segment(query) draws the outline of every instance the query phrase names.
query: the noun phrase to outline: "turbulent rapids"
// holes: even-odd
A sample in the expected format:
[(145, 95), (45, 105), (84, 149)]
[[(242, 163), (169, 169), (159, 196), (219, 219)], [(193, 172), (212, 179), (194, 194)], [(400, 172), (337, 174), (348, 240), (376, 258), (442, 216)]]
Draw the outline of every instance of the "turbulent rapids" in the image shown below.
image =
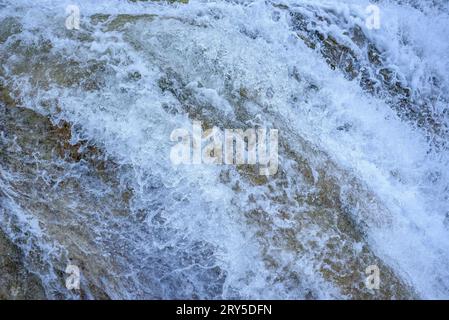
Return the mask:
[[(63, 0), (0, 0), (0, 299), (410, 299), (449, 298), (449, 5), (448, 1), (376, 0), (380, 16), (378, 27), (369, 28), (370, 3), (364, 0), (144, 1), (77, 1), (79, 27), (67, 26), (74, 3)], [(174, 164), (169, 157), (174, 145), (173, 130), (184, 128), (189, 132), (200, 121), (203, 133), (215, 127), (225, 130), (262, 128), (278, 132), (277, 169), (273, 175), (260, 175), (259, 164), (195, 163)], [(79, 288), (70, 288), (67, 279), (71, 275), (69, 266), (79, 268)], [(379, 287), (369, 287), (370, 265), (379, 270)]]

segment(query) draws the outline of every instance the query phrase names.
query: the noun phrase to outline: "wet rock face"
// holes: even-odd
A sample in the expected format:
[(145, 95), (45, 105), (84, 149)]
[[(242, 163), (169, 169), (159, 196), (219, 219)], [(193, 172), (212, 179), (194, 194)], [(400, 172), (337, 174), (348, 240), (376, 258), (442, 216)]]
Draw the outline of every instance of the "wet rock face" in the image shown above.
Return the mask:
[[(306, 275), (296, 271), (295, 263), (315, 260), (315, 273), (336, 286), (344, 296), (354, 299), (411, 299), (417, 296), (412, 287), (402, 279), (387, 265), (380, 260), (366, 242), (365, 227), (367, 222), (376, 223), (369, 217), (375, 213), (377, 222), (388, 224), (388, 211), (380, 204), (374, 195), (350, 174), (337, 167), (326, 154), (317, 150), (305, 140), (284, 128), (281, 133), (279, 155), (282, 160), (278, 173), (268, 177), (258, 175), (257, 168), (246, 165), (237, 166), (237, 173), (225, 169), (220, 172), (220, 181), (236, 192), (234, 201), (245, 218), (247, 224), (257, 229), (256, 234), (263, 251), (264, 265), (274, 274), (273, 285), (281, 283), (290, 289), (303, 287)], [(238, 95), (227, 92), (229, 99), (238, 111), (237, 120), (233, 120), (223, 114), (213, 115), (213, 107), (195, 100), (181, 75), (169, 69), (159, 82), (160, 89), (169, 91), (177, 97), (181, 103), (181, 108), (194, 120), (202, 121), (205, 130), (211, 126), (245, 128), (245, 123), (251, 116), (245, 106), (249, 103), (257, 103), (245, 89), (240, 89)], [(376, 291), (368, 290), (365, 285), (365, 268), (369, 265), (376, 265), (381, 268), (383, 281), (389, 284)], [(358, 207), (365, 221), (356, 218), (351, 212), (352, 207)], [(318, 297), (317, 293), (310, 289), (301, 293), (311, 299)], [(365, 207), (362, 203), (369, 198), (374, 207)], [(283, 260), (278, 253), (291, 255), (292, 259)], [(268, 211), (266, 207), (266, 201), (270, 202), (270, 207), (277, 209)], [(350, 185), (349, 190), (340, 186)], [(276, 120), (271, 118), (272, 123), (276, 125)], [(295, 141), (294, 145), (285, 141)]]
[(12, 17), (8, 17), (6, 18), (5, 18), (0, 21), (0, 25), (2, 26), (0, 33), (0, 44), (3, 44), (10, 36), (18, 33), (22, 31), (22, 27), (18, 19), (16, 19)]
[[(13, 38), (23, 27), (14, 19), (1, 20), (0, 40), (8, 44), (0, 52), (0, 131), (1, 155), (0, 196), (6, 210), (1, 212), (0, 263), (9, 273), (0, 278), (0, 298), (72, 298), (76, 299), (165, 298), (195, 299), (265, 297), (269, 289), (272, 298), (292, 298), (407, 299), (420, 297), (408, 280), (379, 256), (369, 237), (369, 228), (388, 228), (393, 220), (389, 207), (349, 168), (339, 165), (337, 160), (305, 137), (289, 122), (289, 118), (270, 103), (279, 93), (271, 85), (256, 87), (245, 83), (246, 66), (237, 70), (209, 52), (208, 43), (198, 43), (196, 38), (177, 47), (182, 40), (170, 31), (172, 22), (179, 33), (186, 27), (200, 39), (203, 31), (215, 27), (204, 23), (205, 12), (200, 12), (201, 19), (147, 14), (93, 14), (83, 31), (56, 36), (75, 42), (80, 52), (91, 53), (90, 48), (102, 43), (101, 59), (87, 55), (69, 56), (55, 49), (55, 41), (38, 34), (36, 43), (28, 44)], [(205, 186), (181, 170), (167, 169), (150, 144), (163, 144), (165, 138), (151, 140), (162, 127), (154, 126), (153, 117), (169, 126), (177, 123), (171, 118), (202, 121), (204, 128), (246, 128), (259, 120), (275, 128), (280, 128), (279, 169), (275, 176), (259, 176), (257, 166), (221, 167), (203, 179), (213, 178)], [(341, 72), (372, 95), (387, 99), (395, 107), (412, 104), (412, 95), (387, 65), (382, 53), (355, 24), (347, 33), (356, 48), (318, 30), (317, 21), (325, 24), (338, 23), (324, 16), (314, 16), (313, 23), (302, 13), (285, 6), (278, 6), (290, 19), (289, 25), (309, 47), (319, 52), (331, 68)], [(285, 71), (295, 86), (304, 87), (304, 97), (291, 96), (306, 101), (309, 93), (317, 94), (321, 89), (316, 81), (305, 79), (295, 66)], [(67, 264), (79, 265), (82, 275), (81, 290), (69, 291), (65, 286)], [(378, 265), (382, 274), (382, 289), (373, 292), (365, 287), (367, 265)], [(97, 121), (92, 124), (74, 108), (67, 108), (67, 96), (78, 98), (79, 108), (93, 95), (96, 102), (83, 110)], [(216, 90), (218, 96), (227, 102), (233, 114), (216, 107), (216, 99), (206, 99), (204, 94)], [(247, 41), (260, 41), (260, 32), (242, 26), (240, 31)], [(242, 253), (226, 252), (221, 242), (233, 241), (240, 231), (246, 237), (231, 249)], [(31, 89), (20, 93), (20, 86), (12, 86), (11, 77), (28, 78)], [(216, 189), (230, 201), (210, 200), (204, 189)], [(342, 122), (336, 133), (350, 133), (353, 124)], [(129, 158), (117, 151), (117, 145), (136, 153)], [(144, 93), (138, 102), (149, 108), (140, 108), (131, 97)], [(122, 105), (115, 110), (114, 99), (124, 97)], [(118, 34), (124, 38), (120, 45), (109, 47), (105, 44), (119, 42)], [(407, 111), (401, 114), (409, 121), (416, 120)], [(52, 99), (45, 99), (45, 92), (57, 92)], [(18, 55), (13, 59), (2, 53), (13, 51)], [(251, 260), (250, 264), (240, 265), (238, 258)], [(223, 18), (218, 7), (213, 21)], [(121, 48), (131, 51), (133, 55), (120, 55)], [(243, 228), (227, 229), (232, 222)], [(154, 79), (148, 75), (149, 69), (156, 70)], [(174, 59), (185, 54), (192, 60)], [(40, 232), (29, 232), (30, 223)], [(218, 216), (224, 219), (211, 222), (209, 218)], [(216, 234), (222, 234), (226, 236), (214, 242)], [(144, 68), (126, 68), (134, 63)], [(159, 30), (146, 35), (143, 30)], [(168, 155), (162, 147), (157, 152)], [(119, 95), (128, 90), (129, 97)], [(214, 36), (223, 36), (220, 29)], [(233, 262), (238, 268), (228, 268)], [(237, 38), (241, 34), (229, 32)], [(144, 104), (151, 98), (152, 105)]]
[(29, 272), (24, 262), (23, 252), (0, 230), (0, 267), (1, 271), (0, 278), (0, 300), (7, 299), (45, 299), (46, 295), (40, 279), (35, 275)]
[[(106, 159), (101, 149), (85, 141), (71, 144), (72, 125), (64, 121), (54, 124), (49, 118), (22, 106), (10, 97), (7, 88), (2, 87), (3, 97), (0, 103), (0, 128), (2, 135), (1, 169), (15, 177), (0, 180), (9, 193), (0, 195), (0, 200), (5, 200), (5, 207), (1, 214), (10, 235), (15, 237), (14, 243), (1, 233), (0, 243), (3, 254), (0, 258), (0, 262), (8, 272), (0, 281), (5, 286), (0, 297), (7, 299), (21, 298), (34, 299), (97, 299), (126, 298), (126, 290), (120, 290), (120, 286), (132, 287), (133, 297), (148, 298), (163, 298), (163, 294), (188, 298), (215, 297), (221, 292), (225, 274), (218, 266), (205, 270), (200, 267), (193, 271), (202, 281), (193, 281), (189, 276), (183, 279), (171, 278), (172, 269), (180, 268), (212, 256), (213, 252), (209, 245), (201, 242), (179, 244), (187, 251), (181, 255), (171, 247), (160, 250), (159, 257), (148, 256), (144, 247), (136, 244), (141, 239), (145, 243), (153, 237), (161, 237), (156, 233), (158, 229), (170, 232), (162, 217), (154, 218), (154, 230), (147, 230), (144, 221), (152, 208), (138, 208), (134, 213), (130, 208), (133, 196), (133, 189), (127, 185), (125, 177), (117, 178), (123, 169), (111, 160)], [(7, 207), (6, 199), (10, 199), (22, 210), (38, 221), (43, 234), (37, 236), (25, 231), (23, 235), (18, 230), (25, 227), (14, 216), (20, 212), (11, 212)], [(65, 270), (68, 263), (79, 267), (83, 278), (80, 290), (70, 291), (65, 288), (66, 275)], [(143, 250), (138, 257), (146, 262), (131, 260), (130, 251)], [(130, 265), (141, 283), (137, 283), (127, 275)], [(55, 255), (48, 256), (45, 246), (55, 246)], [(176, 284), (180, 281), (191, 291), (181, 292)], [(28, 271), (38, 272), (45, 280), (43, 284), (40, 277)], [(155, 274), (166, 279), (161, 281), (152, 278)], [(163, 260), (163, 256), (171, 261), (171, 265)], [(128, 234), (127, 239), (122, 238), (122, 234)]]
[[(297, 31), (298, 36), (308, 47), (321, 53), (323, 57), (331, 69), (338, 69), (350, 80), (358, 81), (361, 87), (369, 93), (386, 101), (397, 113), (404, 120), (410, 121), (427, 133), (431, 137), (437, 136), (437, 147), (445, 148), (449, 130), (445, 125), (446, 120), (432, 110), (437, 100), (444, 103), (444, 98), (440, 96), (438, 83), (434, 84), (434, 94), (427, 97), (414, 93), (404, 79), (400, 79), (394, 69), (390, 66), (382, 49), (377, 47), (370, 39), (361, 26), (356, 24), (349, 26), (346, 20), (340, 18), (331, 11), (319, 11), (312, 7), (306, 9), (307, 15), (301, 10), (285, 7), (281, 8), (288, 11), (293, 29)], [(336, 26), (341, 29), (347, 42), (336, 39), (333, 35), (322, 32), (330, 26)]]
[[(121, 264), (113, 259), (99, 257), (100, 252), (108, 251), (125, 253), (127, 245), (113, 240), (114, 231), (109, 239), (103, 232), (106, 242), (98, 243), (91, 229), (78, 226), (77, 216), (83, 216), (87, 227), (99, 222), (90, 219), (92, 214), (100, 210), (112, 213), (120, 221), (110, 221), (111, 228), (126, 228), (119, 219), (133, 220), (129, 206), (134, 190), (120, 187), (113, 172), (119, 168), (112, 162), (105, 160), (102, 149), (87, 142), (70, 143), (72, 131), (71, 125), (65, 121), (55, 125), (46, 117), (31, 110), (20, 107), (9, 95), (7, 88), (2, 87), (2, 130), (5, 134), (8, 152), (2, 154), (2, 163), (9, 171), (20, 175), (21, 179), (11, 182), (15, 192), (27, 192), (29, 197), (16, 199), (20, 205), (38, 218), (47, 235), (58, 242), (66, 253), (52, 262), (57, 281), (63, 286), (66, 276), (64, 272), (66, 263), (74, 263), (80, 266), (86, 281), (74, 297), (100, 299), (114, 297), (112, 288), (98, 282), (101, 277), (116, 277), (112, 283), (120, 284)], [(351, 217), (343, 207), (338, 182), (325, 172), (335, 172), (336, 168), (312, 168), (319, 171), (319, 176), (314, 178), (311, 165), (317, 161), (310, 158), (314, 151), (302, 140), (302, 152), (286, 144), (281, 145), (280, 156), (292, 159), (296, 164), (295, 179), (282, 169), (274, 178), (259, 176), (253, 168), (243, 166), (238, 168), (237, 176), (223, 170), (222, 181), (236, 191), (235, 197), (248, 224), (257, 227), (257, 236), (262, 247), (265, 266), (277, 276), (272, 280), (292, 288), (303, 285), (305, 280), (303, 275), (293, 271), (295, 261), (303, 259), (317, 260), (317, 255), (324, 257), (318, 270), (326, 280), (335, 283), (347, 297), (368, 299), (377, 298), (407, 298), (415, 296), (413, 291), (405, 284), (363, 244), (363, 231), (356, 228)], [(30, 274), (24, 266), (21, 249), (3, 237), (4, 253), (3, 261), (8, 268), (8, 275), (5, 279), (5, 298), (14, 298), (14, 285), (23, 285), (16, 297), (37, 298), (62, 297), (68, 293), (63, 290), (55, 296), (46, 295), (38, 277)], [(183, 87), (181, 77), (170, 73), (171, 78), (160, 82), (161, 87), (177, 95), (192, 118), (211, 122), (224, 121), (222, 125), (242, 126), (248, 114), (243, 100), (250, 100), (247, 93), (233, 98), (241, 110), (241, 118), (238, 123), (227, 119), (212, 119), (199, 115), (195, 110), (206, 110), (211, 107), (189, 100), (190, 94)], [(374, 295), (364, 287), (364, 267), (367, 261), (382, 267), (384, 279), (390, 283)], [(226, 274), (217, 267), (201, 277), (210, 277), (209, 295), (220, 294)], [(111, 188), (112, 193), (108, 193), (97, 199), (89, 188), (80, 184), (88, 176), (94, 177), (94, 188)], [(197, 242), (198, 258), (187, 253), (179, 257), (184, 262), (201, 259), (203, 255), (213, 255), (213, 250)], [(278, 216), (273, 216), (258, 203), (266, 200), (279, 207)], [(309, 239), (309, 234), (314, 229), (327, 236), (319, 241)], [(74, 164), (86, 171), (76, 178), (69, 178)], [(291, 261), (282, 261), (276, 252), (288, 252), (296, 258)], [(246, 185), (259, 188), (263, 196), (245, 192)], [(34, 178), (44, 173), (50, 178), (43, 184)], [(351, 248), (357, 242), (363, 247), (359, 253)], [(43, 259), (39, 250), (35, 248), (35, 260)], [(311, 289), (303, 296), (318, 297)], [(285, 221), (290, 227), (279, 226), (279, 221)], [(291, 194), (284, 193), (282, 189), (291, 189)], [(163, 219), (154, 222), (164, 225)], [(109, 224), (104, 216), (103, 223)], [(297, 210), (306, 206), (307, 210)], [(189, 297), (202, 297), (195, 294)]]
[[(69, 173), (70, 163), (75, 164), (82, 160), (95, 162), (97, 158), (96, 151), (86, 146), (85, 151), (80, 150), (80, 144), (70, 145), (70, 126), (63, 122), (60, 127), (52, 124), (48, 118), (30, 110), (19, 107), (17, 102), (13, 103), (8, 94), (8, 98), (0, 100), (0, 127), (2, 134), (1, 146), (3, 151), (0, 156), (2, 173), (8, 172), (8, 176), (2, 175), (0, 180), (4, 188), (0, 194), (2, 226), (5, 232), (0, 232), (1, 262), (2, 270), (6, 270), (0, 278), (2, 285), (1, 297), (5, 299), (36, 299), (90, 297), (94, 294), (98, 298), (103, 298), (108, 296), (93, 283), (89, 283), (74, 295), (63, 288), (67, 276), (64, 272), (68, 262), (84, 265), (86, 258), (82, 252), (73, 250), (69, 256), (62, 254), (55, 260), (48, 256), (42, 246), (54, 244), (54, 240), (63, 239), (71, 234), (74, 238), (77, 234), (76, 229), (70, 232), (63, 229), (54, 229), (56, 234), (51, 235), (55, 219), (64, 219), (60, 210), (69, 211), (58, 206), (65, 201), (69, 201), (66, 194), (65, 199), (62, 194), (66, 192), (74, 192), (74, 185), (63, 179), (64, 175)], [(36, 220), (47, 235), (34, 235), (16, 217), (22, 213), (13, 211), (18, 210), (29, 213)], [(61, 292), (56, 292), (48, 287), (49, 284), (42, 281), (54, 281)], [(49, 173), (51, 178), (44, 183), (37, 178)], [(97, 161), (99, 173), (105, 167)], [(4, 93), (3, 99), (7, 95), (6, 88), (2, 88)], [(28, 195), (18, 197), (16, 192)], [(58, 204), (53, 197), (60, 198)], [(60, 188), (54, 183), (59, 180)], [(65, 248), (70, 249), (70, 241)], [(12, 180), (9, 174), (15, 175)]]

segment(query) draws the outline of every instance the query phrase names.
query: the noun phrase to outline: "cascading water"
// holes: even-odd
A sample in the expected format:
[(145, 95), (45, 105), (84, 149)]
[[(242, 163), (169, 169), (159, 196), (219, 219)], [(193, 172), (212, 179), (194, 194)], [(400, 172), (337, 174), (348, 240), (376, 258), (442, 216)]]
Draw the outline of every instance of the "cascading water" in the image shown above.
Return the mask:
[[(222, 299), (292, 299), (361, 298), (366, 299), (449, 298), (449, 189), (448, 115), (449, 88), (449, 4), (445, 1), (377, 1), (381, 16), (378, 30), (366, 27), (368, 0), (207, 1), (191, 0), (186, 4), (140, 1), (79, 1), (80, 29), (69, 30), (66, 25), (68, 1), (0, 0), (0, 249), (0, 261), (7, 271), (0, 276), (0, 298)], [(190, 129), (194, 120), (202, 122), (204, 128), (273, 128), (279, 131), (279, 168), (275, 175), (265, 176), (249, 165), (173, 165), (170, 160), (171, 134), (176, 128)], [(68, 290), (65, 284), (67, 264), (80, 266), (81, 290)], [(378, 266), (381, 277), (380, 289), (368, 289), (365, 284), (367, 266)]]

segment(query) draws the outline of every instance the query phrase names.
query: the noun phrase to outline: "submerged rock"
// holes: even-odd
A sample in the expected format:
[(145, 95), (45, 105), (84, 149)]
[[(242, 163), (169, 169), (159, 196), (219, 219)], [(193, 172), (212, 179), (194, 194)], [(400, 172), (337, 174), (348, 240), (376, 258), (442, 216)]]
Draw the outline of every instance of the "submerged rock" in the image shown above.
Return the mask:
[[(305, 7), (309, 15), (294, 7), (289, 8), (285, 6), (281, 9), (287, 10), (293, 29), (297, 31), (297, 35), (308, 47), (321, 53), (323, 57), (331, 69), (338, 69), (350, 80), (358, 81), (362, 88), (376, 97), (384, 99), (397, 113), (401, 118), (412, 122), (424, 131), (428, 133), (429, 139), (435, 139), (435, 135), (439, 137), (437, 147), (444, 147), (449, 133), (449, 129), (445, 125), (445, 119), (441, 119), (441, 115), (433, 113), (433, 105), (436, 99), (440, 99), (437, 89), (435, 95), (423, 98), (422, 94), (416, 95), (404, 80), (399, 78), (393, 67), (389, 65), (381, 49), (376, 46), (363, 31), (362, 27), (357, 24), (348, 27), (346, 19), (338, 17), (332, 10), (320, 12), (313, 7)], [(323, 31), (335, 26), (343, 31), (344, 35), (351, 43), (341, 41)]]
[[(223, 6), (199, 8), (192, 14), (93, 14), (85, 20), (85, 29), (77, 32), (56, 29), (50, 38), (39, 29), (30, 31), (36, 41), (27, 42), (15, 37), (23, 27), (14, 19), (2, 19), (0, 37), (5, 44), (0, 50), (0, 144), (0, 199), (1, 203), (0, 262), (8, 271), (0, 280), (0, 298), (109, 299), (156, 299), (291, 298), (408, 299), (420, 297), (407, 273), (395, 265), (372, 240), (370, 231), (384, 230), (393, 232), (394, 208), (401, 210), (401, 197), (384, 200), (366, 178), (326, 149), (320, 139), (338, 134), (338, 147), (365, 164), (371, 174), (389, 187), (404, 188), (406, 194), (410, 185), (402, 185), (400, 168), (396, 171), (384, 149), (379, 151), (379, 158), (384, 157), (386, 174), (376, 172), (383, 163), (368, 156), (377, 151), (369, 136), (382, 128), (364, 132), (367, 143), (350, 140), (352, 132), (367, 123), (353, 123), (343, 116), (326, 136), (299, 130), (292, 118), (316, 111), (319, 116), (306, 118), (325, 132), (324, 120), (332, 111), (325, 107), (333, 101), (316, 99), (323, 89), (318, 78), (301, 72), (279, 53), (289, 40), (276, 48), (259, 23), (253, 29), (226, 19)], [(384, 53), (369, 40), (360, 26), (355, 25), (345, 34), (353, 43), (344, 43), (337, 37), (321, 31), (317, 24), (331, 24), (334, 14), (309, 16), (286, 5), (276, 5), (290, 19), (282, 31), (293, 31), (311, 48), (320, 54), (331, 68), (342, 72), (348, 80), (357, 81), (370, 95), (386, 99), (394, 108), (414, 102), (409, 88), (398, 80), (384, 58)], [(168, 161), (170, 129), (193, 120), (202, 121), (202, 129), (264, 127), (280, 129), (279, 152), (279, 170), (272, 176), (259, 175), (259, 166), (245, 165), (214, 167), (174, 167)], [(70, 263), (79, 266), (82, 275), (80, 290), (67, 290), (65, 269)], [(382, 285), (379, 290), (370, 290), (365, 286), (366, 268), (372, 264), (380, 268)], [(250, 51), (230, 56), (234, 39), (248, 45)], [(410, 114), (413, 108), (400, 114), (409, 121), (417, 120)], [(355, 146), (353, 150), (342, 148), (344, 143)], [(273, 14), (275, 23), (281, 21), (280, 15)], [(66, 45), (77, 54), (67, 54)], [(422, 124), (426, 129), (431, 120), (427, 119)], [(227, 35), (233, 39), (222, 45)], [(413, 219), (403, 224), (415, 225)], [(252, 6), (244, 6), (239, 14)]]
[[(0, 275), (0, 300), (11, 299), (16, 299), (20, 300), (27, 299), (45, 299), (46, 297), (45, 290), (39, 277), (29, 271), (24, 262), (23, 251), (18, 247), (0, 230), (0, 267), (2, 271)], [(0, 191), (0, 198), (3, 196)]]

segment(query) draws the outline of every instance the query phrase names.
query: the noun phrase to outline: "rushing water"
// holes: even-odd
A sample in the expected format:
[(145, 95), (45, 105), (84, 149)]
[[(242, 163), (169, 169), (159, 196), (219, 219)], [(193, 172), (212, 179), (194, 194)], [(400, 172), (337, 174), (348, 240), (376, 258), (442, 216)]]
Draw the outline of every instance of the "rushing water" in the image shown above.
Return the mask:
[[(117, 1), (77, 1), (81, 17), (80, 30), (68, 30), (65, 25), (67, 1), (0, 0), (0, 132), (0, 246), (16, 253), (17, 258), (1, 281), (7, 284), (3, 297), (92, 298), (291, 298), (449, 298), (449, 113), (449, 4), (445, 1), (375, 1), (381, 13), (379, 30), (366, 27), (368, 0), (207, 1), (191, 0), (188, 4)], [(275, 176), (261, 176), (252, 166), (212, 165), (173, 165), (170, 160), (171, 132), (177, 128), (190, 128), (193, 120), (201, 120), (206, 128), (268, 128), (279, 129), (279, 169)], [(69, 263), (81, 268), (81, 291), (66, 290), (64, 270)], [(365, 268), (376, 264), (380, 270), (380, 290), (365, 288)], [(11, 275), (21, 272), (21, 282)]]

